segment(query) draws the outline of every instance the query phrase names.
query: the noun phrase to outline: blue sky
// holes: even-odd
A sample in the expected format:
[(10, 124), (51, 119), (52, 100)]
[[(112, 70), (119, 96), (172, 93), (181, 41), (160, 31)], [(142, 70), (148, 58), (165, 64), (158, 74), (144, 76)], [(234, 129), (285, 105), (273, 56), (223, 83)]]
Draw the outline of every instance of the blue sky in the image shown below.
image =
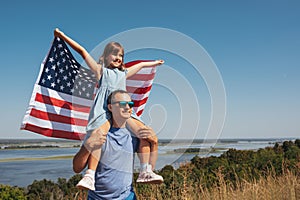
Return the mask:
[[(45, 138), (33, 133), (18, 130), (29, 101), (34, 84), (38, 75), (39, 67), (49, 48), (53, 37), (53, 28), (58, 27), (78, 41), (87, 49), (92, 51), (99, 43), (117, 34), (133, 29), (147, 27), (156, 27), (176, 31), (192, 39), (203, 47), (215, 64), (224, 84), (226, 99), (226, 115), (223, 129), (217, 136), (221, 138), (260, 138), (283, 137), (300, 137), (300, 21), (300, 1), (193, 1), (135, 1), (108, 1), (104, 2), (96, 1), (75, 1), (71, 3), (55, 0), (49, 2), (41, 1), (12, 1), (1, 2), (0, 11), (1, 36), (0, 41), (1, 67), (2, 71), (0, 88), (2, 93), (0, 101), (1, 117), (0, 138)], [(124, 59), (154, 59), (163, 58), (166, 62), (165, 68), (158, 71), (164, 79), (173, 79), (167, 76), (163, 77), (168, 69), (173, 69), (183, 77), (191, 86), (196, 98), (201, 115), (199, 126), (195, 134), (190, 134), (193, 130), (177, 132), (182, 123), (189, 121), (185, 126), (192, 127), (193, 120), (199, 116), (189, 116), (191, 120), (185, 120), (181, 121), (182, 114), (178, 106), (181, 100), (173, 93), (158, 85), (154, 87), (150, 97), (149, 104), (154, 105), (152, 111), (152, 122), (146, 114), (144, 119), (148, 122), (158, 131), (159, 138), (205, 138), (210, 125), (209, 121), (211, 116), (211, 96), (204, 81), (205, 77), (197, 76), (188, 62), (171, 52), (156, 50), (144, 50), (128, 53)], [(171, 86), (182, 91), (187, 91), (183, 84), (176, 85), (175, 80)], [(184, 110), (193, 109), (193, 105), (182, 104)], [(187, 99), (190, 93), (186, 93)]]

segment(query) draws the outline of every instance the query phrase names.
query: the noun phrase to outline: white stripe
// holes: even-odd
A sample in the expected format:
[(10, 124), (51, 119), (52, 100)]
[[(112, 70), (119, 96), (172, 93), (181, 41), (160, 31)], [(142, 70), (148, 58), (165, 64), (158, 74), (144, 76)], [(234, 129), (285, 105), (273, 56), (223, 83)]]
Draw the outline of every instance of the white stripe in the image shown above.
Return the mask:
[(135, 94), (133, 93), (129, 94), (132, 100), (141, 100), (149, 96), (150, 92), (149, 90), (148, 92), (147, 92), (143, 94)]
[(72, 132), (76, 132), (85, 134), (86, 132), (86, 127), (84, 126), (72, 125), (63, 123), (55, 122), (51, 122), (47, 120), (45, 120), (31, 116), (28, 117), (28, 122), (26, 123), (29, 123), (39, 127), (44, 128), (55, 130), (65, 131)]
[(145, 68), (146, 67), (143, 68), (136, 73), (137, 74), (152, 74), (156, 72), (156, 67), (147, 67)]
[(148, 87), (152, 85), (153, 81), (153, 80), (146, 81), (130, 80), (126, 80), (126, 86), (133, 87), (140, 87), (138, 88), (143, 87)]
[(144, 110), (146, 104), (143, 104), (138, 107), (134, 107), (135, 112), (137, 113), (142, 110)]

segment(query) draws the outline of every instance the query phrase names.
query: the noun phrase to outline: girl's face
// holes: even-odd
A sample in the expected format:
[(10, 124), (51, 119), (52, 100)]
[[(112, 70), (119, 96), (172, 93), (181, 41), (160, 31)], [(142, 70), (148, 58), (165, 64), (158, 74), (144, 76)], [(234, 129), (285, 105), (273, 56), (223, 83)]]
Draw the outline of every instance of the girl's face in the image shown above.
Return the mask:
[(113, 68), (118, 68), (122, 67), (123, 59), (123, 53), (121, 49), (116, 49), (116, 50), (112, 52), (112, 53), (108, 55), (106, 59), (107, 65)]

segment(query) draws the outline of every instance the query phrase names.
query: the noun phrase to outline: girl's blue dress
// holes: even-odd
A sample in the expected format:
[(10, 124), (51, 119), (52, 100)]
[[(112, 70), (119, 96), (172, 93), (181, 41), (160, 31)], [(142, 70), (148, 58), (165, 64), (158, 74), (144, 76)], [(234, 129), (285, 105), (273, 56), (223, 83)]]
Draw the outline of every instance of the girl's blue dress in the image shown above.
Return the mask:
[[(88, 122), (88, 124), (86, 128), (87, 133), (89, 134), (95, 129), (99, 127), (105, 123), (105, 122), (111, 118), (111, 114), (107, 106), (107, 100), (110, 93), (116, 90), (126, 90), (126, 78), (127, 70), (123, 71), (122, 71), (117, 68), (112, 68), (114, 69), (103, 67), (103, 73), (101, 78), (99, 81), (99, 88), (97, 92), (95, 97), (93, 106), (91, 107)], [(141, 121), (139, 117), (133, 111), (132, 117), (137, 119)]]

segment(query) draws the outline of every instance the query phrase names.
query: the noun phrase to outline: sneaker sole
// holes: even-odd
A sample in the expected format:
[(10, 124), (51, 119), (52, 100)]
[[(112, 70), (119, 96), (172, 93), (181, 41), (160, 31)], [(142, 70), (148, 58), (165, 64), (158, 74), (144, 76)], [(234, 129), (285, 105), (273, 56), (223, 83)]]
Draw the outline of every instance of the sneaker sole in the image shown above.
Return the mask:
[(93, 190), (94, 192), (94, 190), (84, 186), (80, 185), (76, 185), (76, 188), (83, 190)]

